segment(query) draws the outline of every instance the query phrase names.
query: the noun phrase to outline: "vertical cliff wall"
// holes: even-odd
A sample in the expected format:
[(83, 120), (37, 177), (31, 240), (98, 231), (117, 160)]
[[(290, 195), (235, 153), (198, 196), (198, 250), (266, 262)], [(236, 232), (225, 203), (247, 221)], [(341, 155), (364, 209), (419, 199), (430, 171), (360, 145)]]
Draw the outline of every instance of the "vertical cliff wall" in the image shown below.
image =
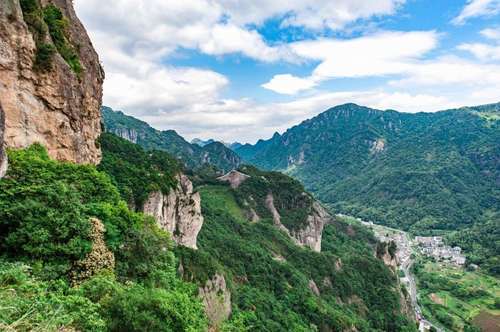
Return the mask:
[(177, 244), (197, 250), (197, 237), (202, 227), (204, 219), (201, 212), (201, 200), (199, 192), (194, 192), (192, 183), (187, 176), (180, 174), (178, 177), (178, 185), (167, 194), (165, 194), (159, 191), (151, 193), (144, 204), (143, 211), (146, 214), (154, 217), (161, 228), (170, 233)]
[(0, 105), (0, 178), (3, 177), (6, 171), (7, 165), (7, 159), (4, 148), (4, 113), (1, 104)]
[[(7, 147), (22, 148), (37, 142), (46, 146), (51, 157), (81, 163), (99, 163), (101, 156), (100, 148), (96, 145), (96, 140), (100, 134), (100, 108), (102, 100), (102, 86), (104, 75), (96, 53), (84, 28), (75, 14), (71, 0), (42, 0), (22, 1), (23, 9), (20, 0), (1, 0), (0, 5), (0, 103), (3, 107), (5, 118), (4, 140)], [(50, 28), (50, 21), (64, 21), (64, 24), (53, 24), (54, 29)], [(59, 26), (66, 26), (61, 30), (55, 30)], [(56, 8), (50, 12), (46, 10)]]

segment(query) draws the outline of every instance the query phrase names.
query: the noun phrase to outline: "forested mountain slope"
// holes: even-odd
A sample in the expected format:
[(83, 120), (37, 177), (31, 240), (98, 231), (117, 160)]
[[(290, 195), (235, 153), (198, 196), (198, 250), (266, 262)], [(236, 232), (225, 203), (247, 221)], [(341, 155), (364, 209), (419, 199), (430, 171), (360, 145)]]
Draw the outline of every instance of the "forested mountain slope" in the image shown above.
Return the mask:
[[(313, 199), (298, 181), (277, 172), (265, 172), (249, 166), (241, 166), (238, 171), (243, 180), (236, 185), (223, 181), (212, 174), (189, 172), (201, 196), (202, 212), (205, 220), (198, 237), (198, 250), (178, 246), (175, 251), (180, 263), (178, 270), (185, 280), (198, 284), (210, 321), (232, 331), (281, 331), (285, 330), (298, 331), (345, 331), (355, 327), (360, 331), (413, 331), (415, 325), (402, 314), (402, 305), (395, 274), (375, 257), (377, 242), (370, 232), (358, 226), (348, 224), (319, 213)], [(103, 170), (110, 174), (115, 183), (124, 184), (131, 175), (126, 172), (119, 172), (107, 166), (119, 149), (122, 163), (150, 169), (150, 164), (136, 162), (140, 147), (107, 133), (101, 139), (103, 150)], [(300, 242), (304, 238), (317, 235), (314, 225), (322, 218), (320, 241), (321, 252), (314, 252), (308, 242)], [(122, 197), (129, 199), (129, 190), (122, 186)], [(150, 188), (158, 187), (158, 178), (152, 178)], [(133, 197), (144, 197), (142, 192), (133, 192)], [(272, 207), (268, 202), (272, 195)], [(275, 221), (279, 214), (279, 224)]]
[(421, 234), (446, 234), (451, 244), (460, 246), (465, 249), (470, 262), (478, 264), (495, 274), (499, 275), (500, 248), (500, 103), (494, 104), (430, 113), (407, 114), (389, 110), (382, 111), (351, 104), (337, 106), (288, 130), (282, 135), (276, 134), (267, 141), (260, 140), (256, 145), (244, 145), (236, 150), (245, 161), (266, 169), (283, 171), (299, 180), (323, 202), (337, 211)]
[(197, 144), (192, 144), (188, 142), (173, 130), (161, 131), (154, 129), (146, 123), (133, 117), (125, 115), (123, 112), (115, 111), (108, 107), (103, 106), (101, 110), (103, 123), (105, 130), (139, 145), (148, 150), (156, 149), (166, 151), (178, 158), (189, 168), (199, 168), (205, 165), (210, 164), (215, 166), (221, 170), (226, 172), (238, 167), (241, 162), (239, 156), (220, 142), (214, 142), (201, 146)]

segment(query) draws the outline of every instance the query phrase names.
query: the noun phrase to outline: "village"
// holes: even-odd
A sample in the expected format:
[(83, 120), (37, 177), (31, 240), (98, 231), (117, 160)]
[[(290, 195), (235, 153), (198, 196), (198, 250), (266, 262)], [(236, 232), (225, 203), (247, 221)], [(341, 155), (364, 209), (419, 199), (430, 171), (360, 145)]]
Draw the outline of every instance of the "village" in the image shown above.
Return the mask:
[(447, 263), (458, 266), (464, 266), (466, 261), (465, 257), (462, 253), (460, 247), (453, 247), (445, 245), (442, 237), (438, 236), (427, 237), (417, 236), (414, 240), (415, 244), (423, 255), (434, 258), (436, 261), (440, 262)]

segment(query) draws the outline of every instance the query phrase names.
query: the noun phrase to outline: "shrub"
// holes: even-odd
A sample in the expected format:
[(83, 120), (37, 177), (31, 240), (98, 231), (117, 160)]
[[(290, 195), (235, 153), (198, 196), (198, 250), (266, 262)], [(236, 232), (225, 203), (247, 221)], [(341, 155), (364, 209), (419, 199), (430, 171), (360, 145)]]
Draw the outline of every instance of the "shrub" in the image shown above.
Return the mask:
[(99, 305), (93, 303), (88, 299), (71, 291), (66, 284), (57, 281), (47, 282), (39, 281), (30, 274), (30, 267), (19, 263), (7, 263), (0, 260), (0, 309), (0, 331), (60, 331), (66, 328), (73, 328), (84, 331), (104, 331), (105, 323), (98, 311)]

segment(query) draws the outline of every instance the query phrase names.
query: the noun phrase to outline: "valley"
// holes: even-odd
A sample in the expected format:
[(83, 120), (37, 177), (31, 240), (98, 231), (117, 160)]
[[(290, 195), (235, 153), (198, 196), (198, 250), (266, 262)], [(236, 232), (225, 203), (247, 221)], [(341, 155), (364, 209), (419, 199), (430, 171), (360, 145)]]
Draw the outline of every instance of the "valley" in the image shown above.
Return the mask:
[[(383, 19), (409, 6), (404, 0), (368, 1), (305, 2), (187, 1), (1, 0), (0, 5), (0, 332), (434, 332), (500, 332), (500, 104), (493, 98), (469, 92), (459, 103), (445, 88), (442, 96), (429, 96), (421, 90), (384, 93), (384, 88), (403, 89), (403, 81), (421, 82), (412, 70), (432, 79), (442, 64), (456, 72), (458, 67), (496, 99), (500, 68), (486, 59), (475, 65), (436, 49), (447, 36), (441, 28), (427, 31), (384, 31)], [(393, 78), (385, 84), (377, 79), (358, 87), (382, 84), (376, 93), (356, 90), (357, 80), (374, 75)], [(478, 30), (484, 40), (500, 40), (500, 30)], [(350, 101), (383, 107), (400, 104), (402, 111), (361, 106)], [(462, 75), (451, 75), (442, 80), (459, 86)], [(483, 105), (459, 108), (460, 102)], [(497, 1), (486, 0), (480, 6), (497, 5)], [(465, 43), (455, 48), (473, 53)], [(437, 112), (435, 103), (450, 108)], [(500, 12), (490, 8), (488, 18)], [(455, 21), (455, 29), (468, 29)], [(294, 74), (277, 74), (290, 68)]]
[(422, 237), (411, 235), (404, 231), (351, 218), (372, 230), (381, 242), (394, 242), (397, 247), (396, 254), (397, 258), (399, 279), (408, 291), (416, 318), (419, 322), (419, 331), (428, 331), (432, 328), (436, 331), (473, 331), (480, 328), (485, 332), (494, 332), (500, 328), (500, 309), (497, 302), (500, 297), (500, 283), (497, 279), (486, 274), (476, 266), (465, 268), (463, 264), (458, 264), (453, 260), (428, 255), (427, 247), (422, 245)]

